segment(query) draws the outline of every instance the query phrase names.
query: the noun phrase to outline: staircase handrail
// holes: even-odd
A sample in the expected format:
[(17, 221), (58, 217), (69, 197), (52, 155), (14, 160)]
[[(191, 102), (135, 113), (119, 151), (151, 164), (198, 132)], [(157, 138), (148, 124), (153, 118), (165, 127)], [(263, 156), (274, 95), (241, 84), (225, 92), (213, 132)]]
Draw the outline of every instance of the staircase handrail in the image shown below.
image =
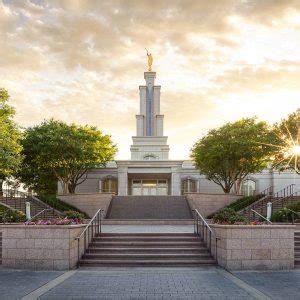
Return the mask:
[(296, 191), (291, 194), (281, 198), (277, 199), (273, 201), (273, 204), (280, 202), (282, 203), (287, 199), (291, 198), (295, 196), (299, 196), (298, 195), (300, 196), (300, 190)]
[(7, 204), (0, 201), (0, 205), (5, 207), (9, 209), (14, 211), (18, 211), (18, 210), (8, 205)]
[[(4, 191), (3, 189), (3, 194), (4, 195), (0, 196), (0, 199), (11, 198), (15, 199), (15, 201), (16, 201), (21, 198), (28, 199), (29, 202), (34, 202), (39, 205), (43, 207), (45, 209), (51, 210), (57, 214), (60, 215), (61, 213), (60, 211), (52, 207), (48, 204), (39, 199), (31, 193), (26, 192), (17, 190), (18, 189), (5, 189)], [(16, 203), (15, 202), (15, 207), (16, 207)], [(17, 194), (17, 198), (16, 196)]]
[[(295, 184), (292, 184), (275, 193), (271, 195), (267, 195), (251, 204), (240, 211), (246, 212), (247, 210), (249, 211), (253, 208), (257, 207), (257, 205), (264, 204), (268, 199), (268, 202), (272, 202), (273, 204), (276, 200), (275, 199), (272, 201), (273, 198), (278, 198), (278, 195), (284, 193), (284, 194), (289, 191), (292, 192), (293, 192), (293, 187), (294, 189)], [(287, 195), (290, 196), (290, 195), (291, 194)]]
[(212, 231), (212, 229), (204, 218), (199, 212), (197, 209), (192, 210), (198, 215), (203, 222), (204, 222), (205, 226), (207, 226), (210, 231)]
[(16, 189), (3, 189), (2, 192), (2, 196), (1, 194), (0, 198), (8, 198), (12, 197), (14, 198), (19, 198), (14, 196), (16, 195), (20, 195), (23, 198), (27, 198), (31, 196), (31, 194), (27, 192), (20, 191)]
[[(215, 233), (206, 220), (200, 213), (197, 209), (193, 209), (192, 212), (193, 212), (194, 220), (194, 233), (200, 236), (200, 237), (205, 243), (208, 248), (209, 251), (216, 260), (217, 262), (217, 243), (220, 238), (216, 237)], [(212, 250), (212, 237), (214, 234), (215, 242), (215, 251)]]
[(102, 213), (104, 210), (100, 208), (95, 214), (93, 217), (85, 227), (79, 236), (75, 237), (75, 240), (77, 240), (77, 251), (78, 257), (77, 264), (79, 264), (80, 256), (80, 241), (83, 236), (84, 240), (83, 241), (84, 245), (84, 249), (83, 253), (85, 253), (88, 246), (91, 240), (94, 238), (95, 234), (101, 234), (102, 230)]
[(46, 211), (52, 211), (53, 213), (54, 209), (52, 208), (47, 208), (45, 209), (44, 209), (39, 212), (35, 215), (30, 218), (33, 219), (35, 218)]
[(289, 211), (293, 213), (298, 216), (300, 216), (300, 212), (297, 212), (288, 208), (284, 208), (284, 209)]
[(273, 196), (274, 198), (285, 197), (290, 195), (294, 193), (294, 190), (295, 184), (291, 184), (273, 194)]
[(42, 205), (48, 209), (52, 209), (55, 212), (60, 215), (61, 213), (61, 211), (57, 210), (58, 209), (52, 207), (48, 204), (44, 202), (35, 196), (33, 196), (33, 195), (29, 197), (38, 203)]
[(270, 224), (272, 224), (272, 222), (262, 215), (253, 209), (250, 210), (262, 218)]
[(274, 185), (270, 186), (262, 191), (257, 194), (259, 194), (264, 196), (273, 195), (274, 186), (272, 186)]

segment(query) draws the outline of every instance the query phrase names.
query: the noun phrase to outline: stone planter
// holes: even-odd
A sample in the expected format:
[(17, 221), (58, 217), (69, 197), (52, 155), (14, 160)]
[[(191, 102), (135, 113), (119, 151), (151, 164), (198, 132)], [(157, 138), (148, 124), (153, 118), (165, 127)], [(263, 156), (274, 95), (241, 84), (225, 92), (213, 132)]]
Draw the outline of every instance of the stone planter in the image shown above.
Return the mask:
[[(0, 224), (0, 235), (2, 235), (2, 250), (0, 253), (2, 252), (2, 265), (5, 267), (22, 269), (53, 270), (65, 270), (74, 268), (77, 263), (78, 251), (76, 238), (81, 232), (85, 225), (25, 225), (21, 224), (15, 225), (6, 225)], [(80, 253), (82, 250), (80, 246)]]
[(294, 237), (295, 225), (225, 225), (211, 224), (210, 226), (212, 227), (218, 240), (217, 245), (217, 260), (219, 265), (229, 270), (275, 270), (294, 269)]

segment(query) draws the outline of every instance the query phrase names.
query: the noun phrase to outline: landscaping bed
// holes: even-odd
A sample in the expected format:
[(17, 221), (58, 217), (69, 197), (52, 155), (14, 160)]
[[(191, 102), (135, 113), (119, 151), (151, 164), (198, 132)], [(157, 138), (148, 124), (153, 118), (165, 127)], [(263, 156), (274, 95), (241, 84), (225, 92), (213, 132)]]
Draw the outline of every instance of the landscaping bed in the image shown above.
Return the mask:
[(38, 194), (38, 199), (55, 209), (62, 212), (67, 211), (75, 211), (80, 213), (84, 215), (85, 218), (89, 218), (89, 216), (85, 213), (80, 210), (74, 206), (71, 205), (57, 198), (56, 195), (40, 194), (39, 196)]

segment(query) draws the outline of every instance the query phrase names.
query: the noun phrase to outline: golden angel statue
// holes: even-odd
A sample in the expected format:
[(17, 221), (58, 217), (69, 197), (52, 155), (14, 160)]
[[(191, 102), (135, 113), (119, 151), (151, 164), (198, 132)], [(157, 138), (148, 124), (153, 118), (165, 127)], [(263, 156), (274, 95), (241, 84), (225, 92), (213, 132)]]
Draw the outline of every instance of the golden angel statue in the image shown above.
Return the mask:
[(152, 65), (153, 61), (152, 54), (148, 52), (149, 51), (145, 48), (147, 52), (148, 62), (148, 71), (151, 72), (152, 70)]

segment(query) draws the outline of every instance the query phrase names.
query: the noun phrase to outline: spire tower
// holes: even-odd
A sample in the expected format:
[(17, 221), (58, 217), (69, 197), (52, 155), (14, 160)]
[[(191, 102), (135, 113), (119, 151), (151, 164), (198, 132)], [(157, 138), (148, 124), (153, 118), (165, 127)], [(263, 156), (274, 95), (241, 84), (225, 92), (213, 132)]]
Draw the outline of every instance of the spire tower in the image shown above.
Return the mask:
[(163, 133), (163, 127), (164, 115), (160, 114), (160, 93), (161, 87), (156, 85), (155, 84), (156, 72), (148, 72), (144, 72), (145, 85), (139, 87), (140, 95), (140, 113), (136, 117), (136, 127), (137, 125), (136, 135), (133, 139), (133, 144), (131, 147), (131, 160), (168, 160), (169, 154), (169, 147), (167, 144), (167, 137)]

